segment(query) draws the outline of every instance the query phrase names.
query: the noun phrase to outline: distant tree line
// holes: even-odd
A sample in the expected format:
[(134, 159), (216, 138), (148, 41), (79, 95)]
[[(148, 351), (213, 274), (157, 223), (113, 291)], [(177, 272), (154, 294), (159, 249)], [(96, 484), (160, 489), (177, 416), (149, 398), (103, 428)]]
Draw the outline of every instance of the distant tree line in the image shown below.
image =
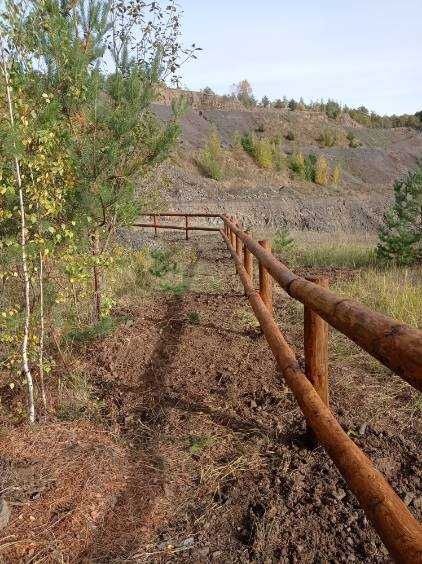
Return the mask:
[[(307, 104), (302, 97), (297, 101), (293, 98), (289, 99), (285, 96), (274, 100), (265, 95), (260, 101), (255, 97), (251, 84), (246, 78), (231, 86), (231, 94), (222, 96), (223, 100), (237, 100), (246, 108), (250, 109), (255, 108), (264, 108), (287, 109), (293, 111), (315, 111), (324, 113), (331, 119), (337, 119), (342, 115), (347, 114), (358, 123), (366, 127), (379, 128), (411, 127), (419, 129), (422, 129), (422, 110), (413, 114), (391, 115), (380, 115), (375, 112), (369, 110), (364, 106), (353, 108), (343, 105), (332, 99), (308, 102)], [(203, 94), (210, 95), (216, 95), (210, 87), (206, 87), (202, 91)]]

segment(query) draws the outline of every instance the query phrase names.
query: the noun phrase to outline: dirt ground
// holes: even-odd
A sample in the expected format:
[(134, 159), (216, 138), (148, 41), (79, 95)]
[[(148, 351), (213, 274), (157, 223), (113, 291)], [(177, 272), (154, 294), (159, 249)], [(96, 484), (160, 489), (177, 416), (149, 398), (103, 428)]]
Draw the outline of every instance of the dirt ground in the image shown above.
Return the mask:
[[(80, 351), (101, 408), (101, 417), (95, 424), (100, 435), (88, 437), (83, 423), (69, 423), (52, 430), (53, 437), (74, 433), (78, 458), (84, 460), (85, 473), (63, 503), (50, 507), (62, 480), (72, 489), (72, 476), (79, 472), (67, 449), (53, 451), (64, 460), (59, 472), (34, 496), (13, 497), (9, 477), (4, 484), (12, 501), (13, 516), (0, 549), (4, 562), (215, 562), (219, 563), (324, 562), (389, 562), (388, 554), (323, 448), (309, 449), (305, 441), (303, 416), (275, 365), (267, 345), (251, 315), (227, 250), (221, 241), (202, 243), (199, 237), (186, 244), (195, 247), (195, 257), (187, 268), (185, 292), (159, 293), (127, 308), (125, 320), (113, 334)], [(381, 470), (415, 516), (422, 517), (421, 481), (422, 475), (420, 440), (415, 421), (402, 428), (394, 426), (395, 409), (374, 420), (369, 401), (359, 406), (355, 395), (343, 397), (344, 373), (335, 366), (331, 371), (332, 407), (345, 429)], [(11, 447), (1, 452), (4, 466), (12, 476), (13, 469), (31, 466), (49, 446), (39, 444), (36, 454), (24, 450), (16, 454)], [(279, 291), (276, 295), (276, 312), (282, 324), (288, 298)], [(101, 502), (80, 510), (81, 496), (93, 497), (93, 489), (100, 494)], [(373, 376), (363, 371), (356, 382), (360, 395)], [(296, 335), (286, 334), (300, 357), (301, 351)], [(32, 545), (19, 551), (15, 543), (30, 538)], [(32, 504), (43, 503), (37, 514)], [(62, 532), (67, 522), (67, 538)]]

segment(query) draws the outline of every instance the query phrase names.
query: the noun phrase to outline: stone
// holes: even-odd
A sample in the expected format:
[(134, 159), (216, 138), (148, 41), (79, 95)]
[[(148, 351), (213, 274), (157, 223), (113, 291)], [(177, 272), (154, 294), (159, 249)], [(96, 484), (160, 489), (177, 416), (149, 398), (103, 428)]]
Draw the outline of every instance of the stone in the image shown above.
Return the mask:
[(345, 498), (347, 494), (346, 494), (345, 490), (341, 489), (336, 490), (333, 495), (334, 495), (336, 499), (340, 501), (344, 499)]
[(181, 546), (185, 547), (192, 546), (194, 543), (194, 537), (189, 537), (182, 541)]
[(405, 496), (404, 501), (405, 505), (409, 506), (413, 500), (415, 496), (414, 493), (410, 492), (407, 492)]
[(0, 529), (1, 529), (5, 528), (8, 524), (10, 519), (11, 514), (11, 510), (7, 502), (4, 498), (0, 497)]
[(367, 424), (366, 422), (362, 424), (359, 429), (359, 434), (360, 436), (364, 436), (367, 428)]

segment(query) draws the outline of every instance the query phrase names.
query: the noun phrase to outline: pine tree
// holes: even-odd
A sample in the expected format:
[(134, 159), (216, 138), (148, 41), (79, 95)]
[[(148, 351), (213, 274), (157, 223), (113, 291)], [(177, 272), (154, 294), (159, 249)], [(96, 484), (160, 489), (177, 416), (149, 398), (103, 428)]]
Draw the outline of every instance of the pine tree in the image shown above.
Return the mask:
[(379, 243), (377, 249), (377, 254), (380, 259), (402, 265), (407, 265), (422, 261), (422, 168), (418, 168), (415, 172), (410, 172), (403, 178), (397, 181), (394, 186), (394, 204), (384, 217), (384, 222), (379, 231)]

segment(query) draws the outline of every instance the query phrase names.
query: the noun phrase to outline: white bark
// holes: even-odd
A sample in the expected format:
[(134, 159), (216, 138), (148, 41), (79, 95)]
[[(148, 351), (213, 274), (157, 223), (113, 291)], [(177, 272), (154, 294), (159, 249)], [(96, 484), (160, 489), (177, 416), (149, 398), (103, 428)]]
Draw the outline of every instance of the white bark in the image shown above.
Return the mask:
[(42, 253), (40, 250), (39, 257), (39, 280), (40, 302), (40, 332), (39, 355), (39, 377), (40, 391), (43, 404), (45, 411), (47, 407), (47, 402), (44, 383), (44, 369), (43, 365), (44, 359), (44, 337), (45, 333), (44, 310), (44, 287), (43, 280), (44, 262), (44, 258)]
[[(30, 301), (30, 276), (29, 278), (26, 244), (27, 231), (26, 226), (26, 220), (24, 200), (20, 163), (16, 152), (14, 157), (15, 173), (19, 196), (19, 203), (21, 226), (21, 256), (24, 282), (25, 304), (25, 312), (24, 333), (22, 343), (22, 370), (25, 376), (28, 390), (28, 417), (31, 424), (35, 422), (35, 409), (33, 380), (29, 365), (28, 354), (28, 346), (31, 314)], [(9, 73), (4, 52), (2, 49), (2, 70), (6, 85), (6, 93), (9, 113), (10, 125), (14, 128), (14, 116), (12, 98), (12, 90), (10, 84)]]

